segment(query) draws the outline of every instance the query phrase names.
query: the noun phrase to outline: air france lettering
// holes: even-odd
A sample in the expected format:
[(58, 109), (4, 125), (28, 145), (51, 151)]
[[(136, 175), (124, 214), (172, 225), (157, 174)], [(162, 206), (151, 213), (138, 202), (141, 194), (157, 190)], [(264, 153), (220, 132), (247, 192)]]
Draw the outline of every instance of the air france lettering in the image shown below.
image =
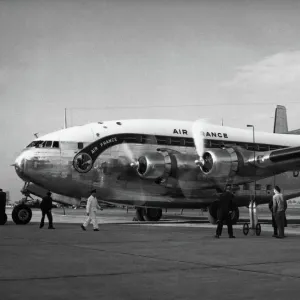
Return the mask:
[(187, 130), (183, 129), (174, 129), (173, 132), (173, 134), (180, 134), (187, 135), (188, 134)]
[(107, 140), (104, 140), (104, 141), (100, 143), (100, 147), (102, 147), (108, 144), (110, 144), (116, 142), (117, 142), (117, 138), (115, 137), (111, 138)]
[(200, 133), (205, 137), (215, 137), (224, 138), (228, 138), (228, 137), (227, 133), (210, 132), (207, 132), (201, 131)]

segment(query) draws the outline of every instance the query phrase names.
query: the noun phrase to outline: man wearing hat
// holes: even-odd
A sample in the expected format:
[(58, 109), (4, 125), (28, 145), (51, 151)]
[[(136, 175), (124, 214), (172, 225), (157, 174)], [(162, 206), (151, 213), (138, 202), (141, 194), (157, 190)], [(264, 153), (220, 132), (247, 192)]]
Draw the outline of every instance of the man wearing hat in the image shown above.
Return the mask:
[(88, 218), (86, 220), (81, 226), (81, 228), (85, 231), (87, 226), (92, 222), (94, 230), (95, 231), (99, 231), (96, 213), (97, 213), (97, 209), (101, 209), (102, 210), (100, 206), (98, 205), (98, 201), (96, 197), (96, 191), (95, 189), (91, 191), (91, 194), (89, 198), (87, 199), (87, 203), (86, 210)]
[(40, 208), (42, 212), (42, 216), (40, 224), (40, 228), (41, 228), (45, 225), (44, 224), (45, 215), (47, 215), (48, 220), (49, 224), (48, 229), (55, 229), (53, 226), (53, 219), (51, 210), (52, 208), (52, 200), (51, 193), (52, 192), (48, 191), (46, 196), (44, 197), (43, 198), (40, 205)]

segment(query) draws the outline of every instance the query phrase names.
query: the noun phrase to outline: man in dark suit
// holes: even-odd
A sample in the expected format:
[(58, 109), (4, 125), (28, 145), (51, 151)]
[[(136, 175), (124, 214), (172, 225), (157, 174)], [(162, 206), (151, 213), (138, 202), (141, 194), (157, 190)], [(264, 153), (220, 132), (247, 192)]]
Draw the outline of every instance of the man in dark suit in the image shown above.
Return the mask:
[(231, 215), (233, 211), (233, 200), (234, 196), (232, 192), (231, 191), (231, 187), (227, 186), (225, 191), (219, 196), (220, 200), (219, 199), (219, 204), (217, 212), (217, 228), (215, 237), (218, 238), (221, 236), (224, 222), (226, 222), (227, 225), (229, 238), (236, 238), (233, 234), (232, 222)]
[(7, 220), (7, 216), (5, 212), (6, 204), (6, 194), (1, 188), (0, 190), (0, 225), (4, 225), (5, 224)]
[(40, 228), (42, 228), (44, 225), (44, 221), (46, 214), (48, 219), (49, 225), (48, 229), (55, 229), (53, 226), (53, 219), (51, 210), (52, 208), (52, 200), (51, 193), (52, 192), (48, 191), (46, 196), (42, 199), (40, 206), (42, 212), (42, 216), (40, 224)]

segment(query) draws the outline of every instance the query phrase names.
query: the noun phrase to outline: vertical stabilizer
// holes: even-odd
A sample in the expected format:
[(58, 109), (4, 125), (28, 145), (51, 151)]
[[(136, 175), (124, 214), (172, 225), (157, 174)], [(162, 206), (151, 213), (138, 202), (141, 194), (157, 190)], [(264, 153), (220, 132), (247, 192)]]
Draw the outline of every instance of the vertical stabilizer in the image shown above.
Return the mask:
[(284, 134), (288, 132), (288, 128), (287, 117), (286, 108), (285, 106), (277, 105), (275, 112), (274, 126), (273, 133), (277, 133)]

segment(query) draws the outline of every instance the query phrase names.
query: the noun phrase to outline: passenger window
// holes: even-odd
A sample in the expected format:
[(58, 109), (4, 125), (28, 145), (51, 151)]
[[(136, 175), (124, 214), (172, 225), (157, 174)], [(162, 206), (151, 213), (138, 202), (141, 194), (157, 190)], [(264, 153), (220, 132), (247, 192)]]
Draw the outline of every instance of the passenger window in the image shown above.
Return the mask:
[(272, 185), (267, 185), (266, 188), (268, 191), (272, 190)]
[(256, 184), (255, 187), (256, 190), (261, 190), (261, 184)]
[(251, 151), (258, 151), (258, 149), (259, 149), (257, 144), (248, 144), (248, 145), (247, 149)]
[(240, 186), (238, 185), (233, 185), (232, 188), (233, 191), (239, 191), (240, 190)]
[(221, 146), (222, 142), (217, 141), (213, 141), (212, 139), (211, 143), (211, 147), (214, 148)]
[(245, 184), (243, 184), (243, 190), (249, 190), (250, 189), (250, 185), (247, 183)]
[(259, 145), (259, 151), (269, 151), (269, 146), (267, 145)]
[(208, 148), (211, 147), (211, 141), (206, 139), (205, 141), (204, 139), (204, 147)]

